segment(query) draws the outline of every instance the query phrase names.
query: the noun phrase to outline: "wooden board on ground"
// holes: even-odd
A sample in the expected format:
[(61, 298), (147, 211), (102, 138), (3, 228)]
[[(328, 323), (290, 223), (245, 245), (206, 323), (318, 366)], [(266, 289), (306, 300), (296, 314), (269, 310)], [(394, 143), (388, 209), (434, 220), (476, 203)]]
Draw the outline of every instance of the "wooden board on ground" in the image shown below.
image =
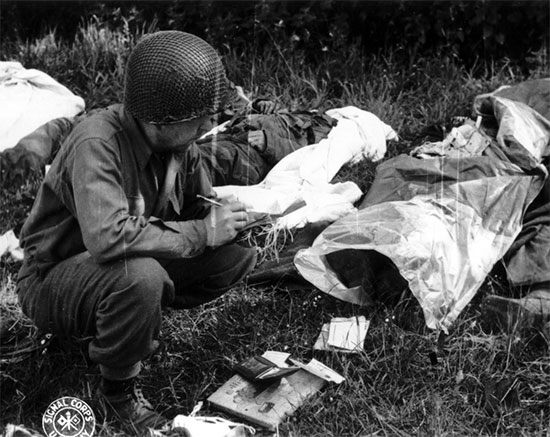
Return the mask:
[(226, 412), (272, 430), (301, 406), (307, 398), (319, 391), (327, 382), (321, 378), (303, 370), (300, 370), (271, 384), (251, 383), (239, 375), (234, 375), (214, 393), (208, 399), (209, 403)]

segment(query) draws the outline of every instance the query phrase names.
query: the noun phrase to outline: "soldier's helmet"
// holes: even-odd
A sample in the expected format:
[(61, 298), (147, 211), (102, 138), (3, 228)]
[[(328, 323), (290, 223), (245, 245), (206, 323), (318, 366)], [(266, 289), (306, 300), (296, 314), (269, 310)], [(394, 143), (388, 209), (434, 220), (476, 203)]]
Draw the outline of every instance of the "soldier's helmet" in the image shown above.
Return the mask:
[(141, 121), (156, 124), (170, 124), (213, 114), (223, 110), (229, 95), (229, 86), (224, 67), (219, 56), (212, 46), (197, 36), (179, 31), (159, 31), (142, 37), (130, 55), (127, 63), (124, 94), (124, 104), (127, 111)]

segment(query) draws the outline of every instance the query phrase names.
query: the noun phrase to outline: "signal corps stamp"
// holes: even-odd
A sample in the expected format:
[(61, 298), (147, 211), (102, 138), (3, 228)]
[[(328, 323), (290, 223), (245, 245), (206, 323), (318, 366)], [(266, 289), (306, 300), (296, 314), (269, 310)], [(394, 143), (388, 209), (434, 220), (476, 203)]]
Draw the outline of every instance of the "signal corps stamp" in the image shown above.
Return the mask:
[(42, 417), (42, 426), (47, 437), (90, 437), (94, 435), (96, 421), (93, 411), (87, 403), (75, 397), (62, 397), (52, 402), (48, 407)]

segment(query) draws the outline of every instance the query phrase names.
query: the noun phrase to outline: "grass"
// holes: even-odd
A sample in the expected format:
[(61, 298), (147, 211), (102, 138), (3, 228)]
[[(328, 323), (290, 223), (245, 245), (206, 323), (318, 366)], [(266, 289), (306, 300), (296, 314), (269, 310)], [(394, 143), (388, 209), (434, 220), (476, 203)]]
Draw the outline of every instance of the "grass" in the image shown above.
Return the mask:
[[(347, 378), (343, 385), (331, 385), (312, 398), (279, 428), (279, 436), (435, 435), (473, 435), (548, 436), (550, 423), (550, 359), (547, 344), (538, 332), (486, 333), (482, 328), (479, 304), (484, 294), (507, 289), (496, 271), (461, 315), (442, 347), (437, 348), (436, 334), (425, 328), (421, 311), (411, 298), (394, 308), (377, 305), (366, 309), (337, 301), (307, 286), (292, 290), (283, 283), (262, 287), (241, 285), (214, 302), (190, 311), (165, 311), (162, 332), (165, 349), (145, 363), (143, 378), (146, 396), (169, 415), (189, 413), (197, 402), (204, 400), (232, 375), (232, 367), (243, 358), (271, 349), (287, 351), (302, 361), (315, 357)], [(400, 133), (400, 141), (389, 145), (387, 158), (405, 152), (422, 139), (424, 128), (433, 124), (446, 130), (453, 116), (469, 116), (473, 96), (526, 78), (504, 61), (468, 70), (450, 58), (414, 58), (402, 63), (390, 52), (367, 56), (351, 45), (347, 53), (331, 53), (311, 63), (304, 54), (276, 45), (272, 47), (251, 47), (250, 53), (223, 52), (230, 78), (256, 94), (269, 94), (289, 109), (327, 108), (353, 104), (374, 113)], [(2, 59), (18, 60), (27, 68), (40, 68), (83, 97), (90, 109), (118, 101), (121, 96), (124, 61), (136, 38), (125, 29), (110, 32), (96, 22), (85, 23), (74, 41), (60, 41), (53, 32), (34, 42), (2, 42)], [(61, 346), (54, 341), (45, 353), (36, 353), (18, 364), (0, 365), (0, 427), (13, 422), (40, 430), (42, 414), (50, 402), (65, 394), (91, 400), (98, 376), (97, 369), (77, 347)], [(336, 316), (366, 315), (372, 321), (363, 354), (343, 355), (311, 350), (323, 323)], [(3, 187), (0, 212), (0, 233), (20, 226), (30, 208), (39, 181), (30, 181), (19, 187)], [(0, 267), (0, 316), (28, 334), (34, 329), (20, 312), (14, 290), (18, 264), (3, 258)], [(343, 168), (337, 179), (356, 181), (365, 192), (373, 181), (376, 164), (366, 162)], [(532, 55), (539, 60), (538, 68), (529, 73), (532, 78), (548, 76), (550, 66), (543, 52)], [(103, 436), (113, 435), (115, 431), (100, 420), (96, 431)], [(505, 387), (499, 402), (491, 403), (491, 387)], [(265, 251), (264, 259), (273, 258), (276, 253)], [(205, 407), (208, 414), (221, 414)]]

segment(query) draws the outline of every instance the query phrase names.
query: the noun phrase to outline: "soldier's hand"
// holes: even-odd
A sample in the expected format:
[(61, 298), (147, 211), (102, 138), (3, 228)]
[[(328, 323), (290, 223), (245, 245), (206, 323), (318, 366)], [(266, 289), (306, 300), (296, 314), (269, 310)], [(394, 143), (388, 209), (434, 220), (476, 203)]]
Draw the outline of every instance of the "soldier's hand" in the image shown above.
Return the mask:
[(248, 215), (245, 206), (240, 202), (232, 201), (228, 203), (224, 203), (220, 206), (212, 206), (208, 215), (204, 220), (206, 226), (207, 236), (207, 246), (212, 247), (217, 247), (230, 242), (236, 237), (238, 232), (245, 227), (248, 221)]
[(276, 103), (269, 100), (265, 100), (261, 99), (263, 100), (257, 100), (253, 102), (253, 109), (262, 114), (270, 114), (274, 113), (277, 107)]

